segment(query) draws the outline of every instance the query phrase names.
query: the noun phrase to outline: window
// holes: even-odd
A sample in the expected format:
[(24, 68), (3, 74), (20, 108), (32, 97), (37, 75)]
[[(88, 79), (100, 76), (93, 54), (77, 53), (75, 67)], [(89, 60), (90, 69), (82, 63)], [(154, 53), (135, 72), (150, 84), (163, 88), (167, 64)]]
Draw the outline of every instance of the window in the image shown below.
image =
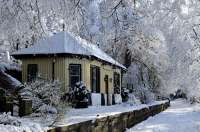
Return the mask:
[(74, 87), (76, 83), (81, 81), (81, 65), (79, 64), (70, 64), (69, 67), (69, 84), (71, 88), (75, 88)]
[(114, 93), (116, 94), (120, 94), (120, 74), (116, 72), (114, 72)]
[(100, 68), (96, 66), (91, 66), (90, 70), (91, 76), (91, 89), (93, 93), (100, 93)]
[(37, 64), (28, 64), (27, 71), (27, 81), (30, 82), (35, 80), (37, 76), (38, 72), (38, 68)]

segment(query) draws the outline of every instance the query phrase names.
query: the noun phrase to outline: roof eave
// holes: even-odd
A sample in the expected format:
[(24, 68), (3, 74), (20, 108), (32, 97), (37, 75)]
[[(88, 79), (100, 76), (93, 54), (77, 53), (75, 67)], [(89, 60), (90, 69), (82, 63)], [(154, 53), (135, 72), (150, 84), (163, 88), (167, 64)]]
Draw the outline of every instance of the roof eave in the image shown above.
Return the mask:
[(127, 70), (124, 66), (117, 65), (112, 63), (99, 58), (95, 56), (91, 56), (87, 55), (79, 54), (63, 53), (50, 53), (48, 54), (11, 54), (11, 56), (12, 56), (16, 59), (22, 59), (24, 58), (37, 57), (35, 56), (40, 57), (53, 57), (58, 56), (67, 57), (65, 56), (69, 57), (73, 57), (78, 56), (83, 57), (88, 59), (92, 59), (92, 58), (96, 60), (105, 62), (109, 64), (109, 65), (113, 65), (116, 66), (124, 71), (128, 71)]

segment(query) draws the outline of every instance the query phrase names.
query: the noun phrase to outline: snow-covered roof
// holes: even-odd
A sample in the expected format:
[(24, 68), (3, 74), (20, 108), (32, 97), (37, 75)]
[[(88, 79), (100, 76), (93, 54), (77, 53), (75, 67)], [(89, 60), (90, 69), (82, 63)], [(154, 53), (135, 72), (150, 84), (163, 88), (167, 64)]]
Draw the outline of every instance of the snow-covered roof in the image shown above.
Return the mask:
[(49, 54), (58, 54), (62, 53), (78, 55), (83, 55), (96, 57), (100, 59), (110, 63), (114, 65), (118, 66), (124, 69), (126, 69), (123, 65), (118, 62), (108, 55), (103, 51), (95, 45), (90, 43), (87, 41), (71, 33), (67, 32), (60, 32), (50, 37), (44, 38), (32, 46), (31, 47), (22, 49), (11, 54), (12, 56), (29, 55)]

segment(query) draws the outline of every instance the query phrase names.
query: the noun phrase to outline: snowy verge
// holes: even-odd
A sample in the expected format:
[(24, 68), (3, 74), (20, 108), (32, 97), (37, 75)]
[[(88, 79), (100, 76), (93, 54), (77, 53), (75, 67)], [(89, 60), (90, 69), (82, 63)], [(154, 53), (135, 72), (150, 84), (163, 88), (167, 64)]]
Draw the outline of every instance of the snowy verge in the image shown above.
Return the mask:
[[(42, 132), (47, 131), (48, 127), (42, 126), (39, 122), (39, 118), (37, 123), (33, 119), (29, 118), (24, 117), (26, 118), (12, 117), (10, 113), (2, 113), (4, 114), (0, 114), (0, 132)], [(40, 120), (41, 122), (41, 119)]]

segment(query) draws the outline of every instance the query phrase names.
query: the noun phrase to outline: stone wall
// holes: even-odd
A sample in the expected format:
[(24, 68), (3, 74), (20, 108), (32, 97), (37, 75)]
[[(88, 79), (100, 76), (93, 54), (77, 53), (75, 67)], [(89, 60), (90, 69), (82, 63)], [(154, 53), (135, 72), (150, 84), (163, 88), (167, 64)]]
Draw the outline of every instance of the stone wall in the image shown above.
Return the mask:
[(90, 120), (86, 121), (71, 125), (53, 128), (47, 131), (50, 132), (121, 132), (125, 131), (126, 128), (130, 128), (139, 123), (147, 119), (148, 117), (153, 116), (163, 111), (169, 107), (170, 106), (170, 102), (164, 102), (166, 103), (152, 105), (148, 107), (143, 108), (139, 110), (135, 110), (118, 114), (100, 118), (98, 118), (94, 121)]

